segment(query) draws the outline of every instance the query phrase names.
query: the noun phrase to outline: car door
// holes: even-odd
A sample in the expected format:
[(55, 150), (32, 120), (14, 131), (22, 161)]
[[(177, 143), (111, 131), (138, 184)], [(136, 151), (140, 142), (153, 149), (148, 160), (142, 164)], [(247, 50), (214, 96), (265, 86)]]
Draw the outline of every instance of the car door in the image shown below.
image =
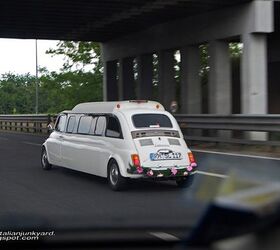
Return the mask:
[[(81, 116), (77, 122), (77, 129), (71, 133), (67, 133), (67, 137), (63, 143), (62, 156), (67, 163), (67, 167), (80, 171), (89, 173), (96, 174), (95, 167), (95, 163), (97, 163), (99, 158), (98, 149), (99, 151), (99, 145), (94, 138), (94, 134), (95, 124), (98, 118), (91, 115), (86, 114)], [(71, 131), (71, 128), (68, 130)]]
[(75, 149), (77, 142), (77, 133), (76, 135), (77, 125), (79, 120), (77, 115), (69, 115), (65, 131), (65, 136), (63, 139), (61, 149), (61, 155), (62, 163), (63, 161), (65, 167), (75, 169), (78, 167), (75, 163), (75, 156), (76, 158), (75, 152), (76, 154)]
[(54, 132), (51, 135), (48, 141), (47, 142), (47, 146), (48, 154), (50, 162), (51, 163), (55, 165), (63, 166), (63, 162), (61, 160), (61, 145), (63, 140), (66, 122), (67, 117), (66, 114), (61, 114), (57, 119)]
[(90, 144), (91, 146), (91, 158), (90, 156), (88, 163), (87, 161), (88, 167), (88, 168), (93, 169), (92, 170), (94, 174), (99, 176), (106, 177), (106, 171), (104, 171), (104, 166), (108, 164), (107, 163), (104, 159), (104, 155), (108, 149), (106, 149), (105, 142), (105, 133), (107, 120), (106, 116), (101, 115), (97, 117), (96, 124), (94, 130), (94, 136), (93, 136)]

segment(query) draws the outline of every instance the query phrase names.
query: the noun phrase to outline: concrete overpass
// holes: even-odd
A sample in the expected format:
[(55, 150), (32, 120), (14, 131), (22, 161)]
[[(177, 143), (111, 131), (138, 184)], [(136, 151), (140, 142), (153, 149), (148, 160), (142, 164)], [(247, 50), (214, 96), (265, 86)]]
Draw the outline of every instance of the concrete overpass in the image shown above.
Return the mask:
[[(224, 5), (201, 13), (187, 14), (182, 18), (150, 26), (145, 29), (122, 37), (109, 40), (102, 43), (105, 70), (104, 87), (104, 95), (107, 100), (128, 99), (133, 95), (141, 99), (158, 99), (168, 108), (172, 100), (176, 100), (176, 84), (174, 78), (174, 51), (179, 49), (181, 56), (180, 81), (180, 100), (182, 113), (202, 113), (202, 100), (207, 99), (206, 113), (223, 114), (239, 113), (252, 114), (280, 113), (276, 106), (277, 98), (274, 93), (279, 92), (275, 81), (277, 74), (274, 69), (278, 57), (272, 50), (278, 51), (277, 44), (274, 37), (278, 37), (274, 31), (279, 28), (275, 21), (278, 8), (273, 1), (248, 1), (242, 3), (238, 2), (234, 5), (228, 6)], [(243, 51), (241, 63), (239, 80), (233, 84), (229, 51), (229, 43), (235, 41), (243, 43)], [(207, 92), (203, 94), (199, 72), (201, 66), (199, 48), (200, 44), (208, 44), (210, 57), (209, 61), (210, 71)], [(153, 95), (153, 54), (158, 55), (158, 96)], [(136, 93), (132, 93), (133, 71), (133, 61), (136, 57), (138, 68), (138, 88)], [(236, 109), (233, 104), (241, 108)], [(209, 5), (209, 1), (205, 1)]]
[[(0, 14), (0, 37), (75, 40), (89, 40), (101, 42), (104, 65), (104, 100), (129, 99), (133, 98), (146, 99), (158, 99), (168, 108), (171, 101), (176, 99), (176, 88), (180, 90), (180, 113), (203, 113), (226, 114), (236, 113), (255, 114), (280, 113), (280, 108), (278, 95), (280, 88), (278, 83), (280, 58), (279, 38), (280, 30), (279, 20), (280, 2), (271, 0), (231, 0), (227, 1), (217, 0), (139, 0), (135, 1), (123, 0), (92, 0), (75, 1), (71, 0), (47, 1), (25, 0), (12, 0), (1, 3)], [(201, 64), (199, 50), (200, 44), (208, 44), (210, 58), (209, 62), (210, 70), (208, 83), (203, 92), (199, 73)], [(233, 41), (243, 43), (243, 49), (241, 66), (232, 78), (232, 67), (228, 50), (228, 44)], [(176, 86), (174, 78), (174, 51), (179, 51), (181, 56), (180, 83)], [(158, 64), (157, 71), (157, 84), (155, 84), (154, 67), (153, 63), (156, 56)]]

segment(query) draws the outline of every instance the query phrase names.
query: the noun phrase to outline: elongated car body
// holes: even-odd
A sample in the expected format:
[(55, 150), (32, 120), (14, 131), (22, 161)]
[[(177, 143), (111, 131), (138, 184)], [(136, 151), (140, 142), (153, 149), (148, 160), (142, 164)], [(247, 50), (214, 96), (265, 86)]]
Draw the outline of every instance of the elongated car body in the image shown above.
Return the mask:
[(142, 178), (171, 179), (177, 181), (178, 186), (187, 186), (188, 179), (195, 173), (196, 163), (192, 154), (185, 142), (181, 131), (175, 119), (169, 112), (165, 111), (163, 107), (160, 103), (151, 101), (122, 101), (120, 102), (106, 102), (84, 103), (77, 105), (70, 111), (63, 111), (58, 117), (53, 131), (43, 145), (42, 154), (42, 164), (44, 169), (49, 169), (53, 165), (60, 166), (108, 178), (110, 186), (116, 190), (121, 189), (128, 178)]

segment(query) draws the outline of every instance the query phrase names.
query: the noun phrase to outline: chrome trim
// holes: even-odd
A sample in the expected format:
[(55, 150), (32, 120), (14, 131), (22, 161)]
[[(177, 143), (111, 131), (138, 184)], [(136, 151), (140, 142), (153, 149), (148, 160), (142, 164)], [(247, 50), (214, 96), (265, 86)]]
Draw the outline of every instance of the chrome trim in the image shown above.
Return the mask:
[(179, 132), (174, 130), (139, 130), (137, 131), (132, 131), (131, 134), (133, 139), (145, 137), (153, 137), (160, 136), (173, 137), (180, 138)]

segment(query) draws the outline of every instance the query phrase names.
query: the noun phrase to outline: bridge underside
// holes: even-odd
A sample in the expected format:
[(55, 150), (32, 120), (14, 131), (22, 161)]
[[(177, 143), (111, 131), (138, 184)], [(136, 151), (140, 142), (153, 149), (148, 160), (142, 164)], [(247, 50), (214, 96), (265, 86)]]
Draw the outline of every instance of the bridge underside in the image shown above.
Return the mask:
[(0, 37), (21, 38), (54, 39), (59, 40), (89, 40), (99, 42), (107, 41), (111, 39), (119, 37), (123, 35), (145, 29), (150, 26), (169, 21), (203, 13), (235, 5), (237, 3), (248, 2), (248, 0), (159, 0), (78, 0), (50, 0), (46, 1), (30, 0), (11, 0), (0, 2)]
[[(172, 101), (176, 100), (179, 104), (179, 112), (195, 114), (196, 113), (229, 114), (235, 113), (254, 114), (280, 113), (280, 108), (278, 94), (280, 90), (278, 82), (279, 76), (280, 55), (279, 38), (280, 31), (279, 18), (279, 3), (272, 1), (252, 1), (214, 9), (193, 15), (186, 15), (182, 18), (150, 26), (143, 30), (103, 42), (102, 47), (105, 70), (104, 85), (104, 94), (105, 100), (117, 100), (135, 98), (160, 100), (168, 110)], [(240, 58), (235, 58), (228, 52), (233, 43), (237, 43), (241, 54)], [(206, 67), (201, 54), (206, 55), (207, 63)]]
[[(47, 1), (29, 0), (11, 0), (0, 3), (0, 37), (75, 40), (80, 40), (101, 42), (104, 66), (104, 100), (117, 100), (137, 98), (156, 99), (163, 103), (168, 109), (172, 101), (177, 100), (181, 113), (206, 113), (229, 114), (236, 113), (255, 114), (280, 113), (280, 108), (278, 94), (280, 90), (279, 84), (280, 48), (279, 1), (259, 0), (137, 0), (133, 1), (127, 0), (83, 0), (79, 1), (67, 0), (51, 0)], [(230, 42), (238, 42), (241, 50), (241, 60), (232, 59), (229, 52), (229, 46)], [(207, 58), (207, 62), (201, 60), (201, 52)]]

